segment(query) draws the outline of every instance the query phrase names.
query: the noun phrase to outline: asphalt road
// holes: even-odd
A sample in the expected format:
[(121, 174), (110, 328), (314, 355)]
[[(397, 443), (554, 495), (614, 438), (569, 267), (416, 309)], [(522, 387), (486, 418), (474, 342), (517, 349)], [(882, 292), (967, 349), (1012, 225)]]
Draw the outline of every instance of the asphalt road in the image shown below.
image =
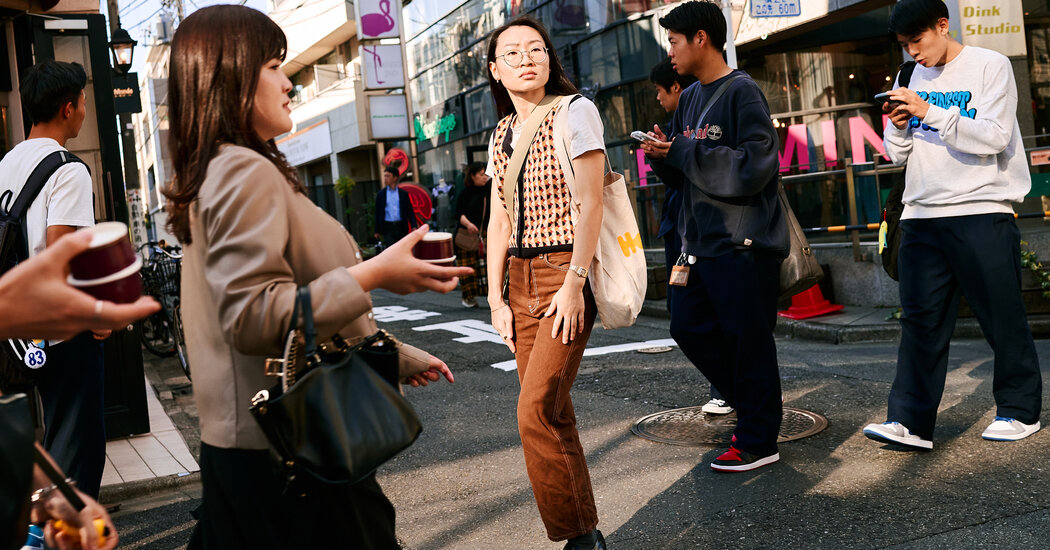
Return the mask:
[[(1045, 430), (1019, 443), (992, 443), (979, 437), (995, 414), (991, 388), (992, 355), (984, 341), (955, 341), (932, 453), (904, 452), (869, 441), (859, 433), (864, 423), (884, 421), (886, 396), (895, 370), (896, 344), (839, 345), (784, 339), (777, 342), (786, 406), (814, 411), (828, 418), (830, 426), (817, 435), (781, 445), (781, 463), (749, 473), (715, 475), (708, 463), (722, 451), (714, 447), (684, 447), (651, 442), (631, 434), (630, 427), (640, 417), (667, 409), (697, 405), (707, 401), (707, 384), (677, 349), (656, 355), (610, 350), (610, 346), (632, 347), (669, 338), (666, 319), (641, 318), (635, 327), (613, 331), (595, 330), (588, 346), (607, 353), (585, 357), (573, 393), (579, 428), (591, 471), (602, 529), (611, 549), (802, 548), (1050, 548), (1050, 432)], [(456, 374), (456, 383), (406, 389), (425, 424), (419, 441), (380, 470), (380, 482), (398, 510), (398, 533), (407, 549), (561, 549), (546, 538), (526, 476), (515, 421), (517, 373), (496, 368), (513, 357), (492, 332), (486, 332), (488, 310), (461, 308), (458, 295), (425, 294), (402, 297), (381, 291), (373, 294), (379, 323), (403, 340), (446, 360)], [(191, 488), (125, 503), (115, 517), (128, 548), (178, 548), (188, 538), (199, 489)], [(1038, 341), (1044, 365), (1050, 364), (1050, 342)]]

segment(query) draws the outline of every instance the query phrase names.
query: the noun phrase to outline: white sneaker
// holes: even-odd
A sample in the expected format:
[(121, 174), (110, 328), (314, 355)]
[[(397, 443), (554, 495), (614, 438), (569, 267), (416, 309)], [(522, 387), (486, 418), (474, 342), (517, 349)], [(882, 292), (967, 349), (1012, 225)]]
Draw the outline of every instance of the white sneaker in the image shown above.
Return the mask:
[(712, 398), (709, 402), (702, 406), (701, 410), (706, 414), (723, 415), (733, 412), (733, 407), (729, 406), (725, 400)]
[(886, 443), (891, 443), (926, 450), (932, 450), (933, 446), (933, 442), (922, 438), (911, 433), (909, 429), (897, 422), (885, 422), (881, 424), (869, 424), (863, 430), (864, 435), (870, 439)]
[(477, 301), (475, 300), (469, 300), (461, 299), (461, 303), (463, 307), (468, 308), (474, 308), (478, 307)]
[(987, 440), (1000, 441), (1016, 441), (1027, 437), (1040, 430), (1041, 426), (1039, 421), (1033, 424), (1025, 424), (1012, 418), (996, 416), (993, 422), (982, 432), (982, 437)]

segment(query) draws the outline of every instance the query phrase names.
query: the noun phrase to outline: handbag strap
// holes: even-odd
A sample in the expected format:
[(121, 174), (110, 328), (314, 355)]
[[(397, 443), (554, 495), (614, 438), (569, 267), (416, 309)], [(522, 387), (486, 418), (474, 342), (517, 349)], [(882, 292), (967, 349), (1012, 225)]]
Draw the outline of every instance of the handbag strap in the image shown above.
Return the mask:
[[(310, 357), (316, 354), (317, 348), (317, 335), (314, 323), (310, 291), (308, 286), (301, 286), (297, 291), (297, 296), (296, 311), (301, 307), (303, 313), (305, 348), (305, 353), (306, 357)], [(293, 312), (293, 329), (295, 326), (296, 316)]]
[(745, 77), (744, 75), (739, 73), (734, 75), (721, 84), (707, 100), (701, 113), (698, 118), (695, 128), (700, 128), (701, 125), (707, 114), (716, 102), (727, 90), (732, 83), (737, 80)]
[(538, 130), (539, 126), (562, 97), (553, 95), (546, 95), (528, 117), (523, 128), (522, 132), (514, 149), (503, 181), (504, 189), (504, 204), (511, 222), (513, 235), (514, 230), (515, 214), (513, 207), (518, 180), (529, 150)]

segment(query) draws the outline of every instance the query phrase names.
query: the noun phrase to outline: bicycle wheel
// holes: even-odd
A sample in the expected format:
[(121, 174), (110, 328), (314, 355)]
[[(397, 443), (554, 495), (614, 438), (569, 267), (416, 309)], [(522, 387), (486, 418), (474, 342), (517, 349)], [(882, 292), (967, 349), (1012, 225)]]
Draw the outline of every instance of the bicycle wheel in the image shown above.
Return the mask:
[(141, 341), (148, 351), (159, 357), (170, 357), (176, 353), (176, 348), (175, 341), (170, 327), (171, 325), (165, 314), (162, 310), (144, 319), (141, 324), (142, 330)]
[(191, 379), (190, 369), (182, 325), (181, 318), (181, 309), (179, 305), (174, 306), (174, 318), (171, 332), (173, 336), (176, 356), (182, 368), (188, 379)]

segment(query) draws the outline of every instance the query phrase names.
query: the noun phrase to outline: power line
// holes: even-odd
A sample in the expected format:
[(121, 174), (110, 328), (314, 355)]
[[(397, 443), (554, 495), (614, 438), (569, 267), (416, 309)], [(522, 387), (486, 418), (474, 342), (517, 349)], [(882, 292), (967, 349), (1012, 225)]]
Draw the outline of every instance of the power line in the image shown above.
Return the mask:
[(132, 1), (132, 3), (119, 10), (119, 15), (122, 16), (126, 15), (146, 3), (149, 0), (139, 0), (138, 2)]

